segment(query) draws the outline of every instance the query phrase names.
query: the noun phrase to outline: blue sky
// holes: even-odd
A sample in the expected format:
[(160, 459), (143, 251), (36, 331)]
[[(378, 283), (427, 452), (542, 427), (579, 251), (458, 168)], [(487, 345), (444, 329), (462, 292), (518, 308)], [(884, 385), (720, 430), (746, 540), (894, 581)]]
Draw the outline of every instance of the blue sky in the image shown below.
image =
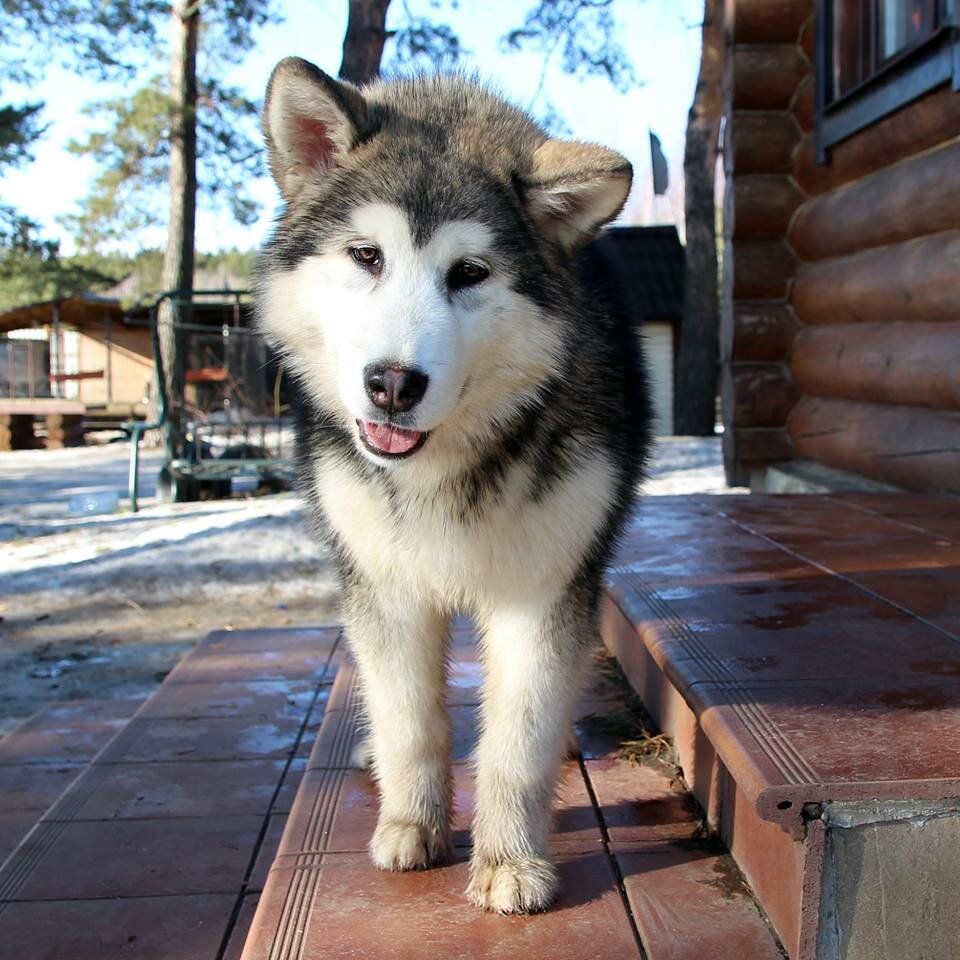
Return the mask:
[[(686, 116), (693, 94), (698, 66), (703, 0), (618, 0), (615, 7), (621, 43), (631, 58), (640, 85), (621, 95), (601, 78), (580, 80), (564, 75), (557, 64), (548, 71), (544, 93), (578, 139), (601, 142), (622, 151), (635, 166), (636, 180), (627, 215), (637, 220), (672, 221), (679, 199), (651, 199), (648, 130), (658, 133), (673, 173), (681, 168)], [(95, 167), (89, 161), (69, 155), (64, 148), (69, 139), (82, 137), (91, 121), (80, 112), (85, 103), (118, 94), (121, 88), (99, 85), (58, 68), (49, 70), (43, 82), (28, 91), (8, 83), (3, 89), (4, 101), (45, 100), (49, 130), (34, 151), (36, 161), (20, 170), (8, 171), (0, 185), (0, 199), (40, 222), (51, 236), (63, 236), (63, 252), (73, 251), (55, 217), (70, 212), (86, 191)], [(510, 28), (519, 25), (534, 0), (460, 0), (458, 9), (433, 11), (426, 0), (410, 0), (411, 10), (448, 21), (470, 53), (467, 67), (494, 81), (509, 98), (526, 107), (537, 88), (542, 60), (537, 54), (504, 54), (498, 40)], [(256, 48), (230, 78), (259, 100), (274, 63), (286, 55), (304, 56), (335, 75), (339, 65), (347, 7), (345, 0), (294, 0), (281, 4), (284, 21), (261, 30)], [(277, 200), (271, 181), (256, 182), (252, 192), (263, 205), (260, 220), (252, 227), (238, 227), (227, 214), (201, 209), (198, 214), (197, 248), (204, 251), (260, 245), (268, 230)], [(137, 238), (132, 245), (163, 245), (163, 231), (159, 228)], [(401, 0), (393, 0), (391, 20), (402, 17)]]

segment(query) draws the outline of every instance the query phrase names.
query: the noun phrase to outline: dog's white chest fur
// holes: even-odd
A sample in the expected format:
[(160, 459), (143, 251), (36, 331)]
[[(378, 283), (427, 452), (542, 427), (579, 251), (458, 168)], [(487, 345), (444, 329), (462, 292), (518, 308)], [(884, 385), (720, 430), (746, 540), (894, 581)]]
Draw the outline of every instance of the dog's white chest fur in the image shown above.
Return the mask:
[(602, 523), (612, 495), (613, 472), (606, 460), (598, 456), (581, 464), (537, 502), (526, 496), (526, 465), (515, 465), (495, 502), (485, 503), (478, 514), (461, 518), (458, 504), (441, 496), (412, 496), (408, 505), (391, 503), (383, 488), (360, 479), (352, 469), (337, 462), (317, 466), (315, 480), (324, 512), (352, 561), (374, 582), (388, 589), (413, 590), (445, 609), (466, 607), (483, 611), (513, 600), (520, 602), (533, 596), (543, 600), (567, 586)]

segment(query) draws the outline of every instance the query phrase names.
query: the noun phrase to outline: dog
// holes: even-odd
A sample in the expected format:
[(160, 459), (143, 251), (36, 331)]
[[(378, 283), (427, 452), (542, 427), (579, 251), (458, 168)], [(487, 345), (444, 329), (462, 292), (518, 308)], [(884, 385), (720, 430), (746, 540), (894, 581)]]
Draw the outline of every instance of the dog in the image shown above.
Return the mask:
[(311, 517), (339, 570), (347, 635), (359, 670), (370, 737), (365, 745), (380, 794), (379, 819), (369, 847), (374, 865), (385, 870), (421, 869), (441, 861), (449, 853), (451, 824), (450, 733), (445, 701), (449, 619), (458, 610), (476, 618), (484, 671), (468, 898), (481, 908), (508, 914), (543, 910), (554, 898), (558, 877), (546, 850), (550, 810), (588, 652), (595, 643), (603, 575), (632, 504), (648, 448), (650, 416), (637, 332), (602, 307), (602, 297), (579, 280), (575, 253), (621, 210), (631, 186), (631, 166), (621, 155), (604, 147), (552, 138), (525, 113), (464, 76), (420, 76), (358, 87), (335, 80), (307, 61), (293, 58), (279, 62), (269, 81), (263, 116), (269, 163), (284, 205), (260, 260), (255, 284), (258, 324), (304, 393), (298, 427), (298, 474)]

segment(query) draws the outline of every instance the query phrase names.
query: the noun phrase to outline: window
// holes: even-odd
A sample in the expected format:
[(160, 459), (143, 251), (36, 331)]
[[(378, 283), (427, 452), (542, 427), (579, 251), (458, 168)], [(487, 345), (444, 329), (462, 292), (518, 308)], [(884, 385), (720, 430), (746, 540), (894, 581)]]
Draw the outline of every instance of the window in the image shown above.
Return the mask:
[(953, 79), (955, 89), (960, 88), (960, 55), (957, 43), (957, 12), (960, 0), (818, 0), (817, 115), (818, 152), (822, 162), (829, 147), (939, 85)]

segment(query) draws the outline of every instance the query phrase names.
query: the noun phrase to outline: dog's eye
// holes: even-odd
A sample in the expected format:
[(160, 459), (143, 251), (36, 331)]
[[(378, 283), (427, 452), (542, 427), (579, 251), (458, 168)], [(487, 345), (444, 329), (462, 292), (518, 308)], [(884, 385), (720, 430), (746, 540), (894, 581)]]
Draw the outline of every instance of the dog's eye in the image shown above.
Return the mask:
[(483, 264), (473, 260), (462, 260), (453, 265), (447, 277), (448, 286), (452, 291), (475, 285), (486, 279), (489, 275), (489, 271)]
[(380, 267), (381, 263), (381, 251), (376, 246), (367, 244), (350, 248), (349, 252), (352, 258), (359, 264), (369, 269), (376, 269)]

